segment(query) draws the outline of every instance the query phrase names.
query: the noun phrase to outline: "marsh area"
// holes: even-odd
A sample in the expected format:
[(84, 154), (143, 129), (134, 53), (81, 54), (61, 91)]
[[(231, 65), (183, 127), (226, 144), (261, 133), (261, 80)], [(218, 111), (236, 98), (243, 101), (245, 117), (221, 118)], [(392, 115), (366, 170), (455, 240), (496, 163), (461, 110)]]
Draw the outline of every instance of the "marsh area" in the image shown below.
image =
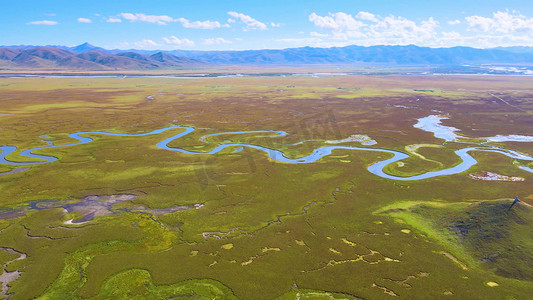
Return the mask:
[[(279, 76), (112, 77), (0, 78), (0, 190), (0, 254), (8, 277), (2, 291), (13, 299), (48, 298), (170, 297), (184, 294), (207, 298), (261, 299), (311, 297), (350, 298), (437, 298), (446, 296), (526, 299), (533, 287), (531, 273), (531, 215), (533, 167), (533, 100), (530, 77), (507, 76), (337, 75), (327, 74)], [(524, 202), (507, 210), (516, 195)], [(527, 262), (522, 266), (513, 265), (514, 261)]]

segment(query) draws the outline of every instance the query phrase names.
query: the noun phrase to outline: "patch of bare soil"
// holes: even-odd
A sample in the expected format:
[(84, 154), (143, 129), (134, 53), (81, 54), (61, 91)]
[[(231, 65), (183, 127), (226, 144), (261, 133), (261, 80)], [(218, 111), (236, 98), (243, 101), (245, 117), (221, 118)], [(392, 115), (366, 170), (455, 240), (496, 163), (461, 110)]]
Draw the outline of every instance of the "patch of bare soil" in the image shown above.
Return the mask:
[(503, 175), (491, 172), (480, 172), (476, 173), (468, 174), (469, 177), (475, 180), (494, 181), (522, 181), (526, 180), (522, 177), (515, 177)]
[(125, 201), (134, 200), (139, 196), (132, 194), (118, 194), (116, 195), (91, 195), (83, 197), (82, 201), (75, 203), (64, 205), (63, 207), (67, 212), (72, 213), (77, 213), (83, 216), (80, 220), (69, 220), (64, 223), (66, 224), (80, 224), (85, 222), (90, 221), (97, 217), (108, 215), (113, 213), (113, 205), (120, 202)]
[(9, 289), (8, 284), (17, 279), (18, 279), (21, 273), (19, 270), (11, 271), (13, 272), (8, 272), (6, 269), (9, 264), (15, 261), (24, 259), (26, 258), (26, 254), (17, 251), (11, 248), (0, 247), (0, 249), (12, 254), (19, 255), (19, 257), (7, 262), (3, 265), (3, 272), (0, 276), (1, 287), (2, 289), (0, 293), (0, 295), (7, 295), (8, 289)]

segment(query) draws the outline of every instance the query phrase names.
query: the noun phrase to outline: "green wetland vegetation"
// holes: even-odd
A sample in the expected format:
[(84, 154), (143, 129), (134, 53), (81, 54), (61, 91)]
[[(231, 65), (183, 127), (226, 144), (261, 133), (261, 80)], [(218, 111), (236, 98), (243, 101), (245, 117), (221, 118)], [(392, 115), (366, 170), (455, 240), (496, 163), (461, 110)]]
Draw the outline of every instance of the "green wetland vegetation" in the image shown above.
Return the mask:
[[(533, 189), (533, 173), (517, 167), (533, 167), (529, 161), (490, 152), (470, 152), (478, 163), (462, 173), (419, 180), (402, 181), (383, 178), (368, 172), (368, 166), (393, 156), (389, 153), (337, 149), (313, 163), (299, 164), (277, 162), (258, 149), (229, 147), (213, 155), (194, 155), (157, 148), (156, 144), (184, 130), (172, 129), (158, 134), (130, 137), (89, 134), (93, 142), (74, 146), (44, 149), (33, 152), (58, 158), (52, 163), (17, 166), (0, 163), (0, 261), (3, 266), (1, 297), (13, 299), (397, 299), (528, 299), (533, 289)], [(386, 149), (407, 153), (411, 157), (385, 166), (384, 173), (404, 177), (457, 166), (461, 161), (454, 150), (485, 144), (533, 155), (532, 142), (488, 142), (482, 138), (503, 135), (533, 136), (533, 97), (530, 77), (480, 76), (327, 76), (315, 78), (309, 76), (216, 78), (0, 78), (0, 146), (15, 146), (19, 149), (5, 158), (14, 162), (38, 161), (21, 155), (20, 150), (73, 143), (68, 134), (87, 131), (139, 134), (174, 125), (195, 127), (195, 131), (171, 142), (168, 146), (199, 152), (211, 151), (217, 144), (246, 143), (282, 151), (289, 157), (304, 157), (328, 142), (342, 140), (353, 135), (366, 136), (377, 143), (364, 145), (359, 140), (345, 141), (338, 145)], [(441, 124), (459, 129), (460, 140), (446, 141), (412, 125), (427, 115), (448, 116)], [(206, 136), (217, 132), (280, 130), (289, 134), (253, 133)], [(516, 195), (523, 201), (510, 208)]]

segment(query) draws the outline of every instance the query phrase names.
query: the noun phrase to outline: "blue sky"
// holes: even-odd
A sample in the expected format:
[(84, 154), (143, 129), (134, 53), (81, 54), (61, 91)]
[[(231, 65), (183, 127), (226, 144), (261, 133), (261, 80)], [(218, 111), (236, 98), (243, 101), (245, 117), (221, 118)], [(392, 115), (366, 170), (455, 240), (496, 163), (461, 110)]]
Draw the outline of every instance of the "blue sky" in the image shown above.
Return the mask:
[(74, 1), (21, 1), (5, 1), (0, 12), (0, 45), (76, 45), (85, 42), (107, 48), (131, 49), (242, 50), (247, 49), (284, 48), (305, 46), (322, 47), (353, 45), (369, 46), (378, 44), (397, 45), (411, 44), (434, 47), (467, 46), (482, 48), (502, 46), (533, 46), (533, 5), (527, 0), (444, 1), (390, 0), (359, 1), (355, 0), (258, 1), (216, 0), (203, 1), (159, 0), (114, 1), (110, 0)]

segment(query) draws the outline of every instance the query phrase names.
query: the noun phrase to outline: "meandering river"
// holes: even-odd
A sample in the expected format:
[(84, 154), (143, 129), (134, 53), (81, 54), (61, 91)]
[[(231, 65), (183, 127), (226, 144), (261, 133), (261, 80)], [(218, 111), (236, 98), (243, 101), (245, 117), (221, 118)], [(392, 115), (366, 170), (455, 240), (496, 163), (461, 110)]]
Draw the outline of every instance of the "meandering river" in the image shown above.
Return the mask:
[[(383, 178), (395, 180), (421, 180), (441, 176), (457, 174), (467, 170), (478, 162), (469, 153), (475, 151), (481, 151), (498, 153), (521, 161), (533, 161), (533, 157), (512, 150), (490, 146), (479, 146), (469, 147), (457, 150), (455, 154), (460, 157), (461, 161), (458, 165), (449, 168), (406, 177), (396, 176), (385, 173), (384, 169), (387, 165), (401, 161), (409, 157), (406, 153), (387, 149), (337, 145), (317, 147), (310, 155), (297, 158), (289, 158), (281, 151), (257, 145), (244, 143), (228, 143), (220, 144), (210, 151), (203, 152), (168, 146), (170, 142), (180, 138), (194, 131), (194, 127), (184, 126), (171, 126), (140, 134), (126, 134), (97, 131), (83, 131), (67, 135), (78, 142), (68, 144), (44, 146), (21, 151), (18, 155), (31, 159), (31, 161), (23, 162), (17, 162), (6, 159), (6, 157), (17, 150), (17, 146), (0, 146), (0, 164), (22, 166), (38, 165), (57, 161), (56, 157), (32, 153), (37, 150), (74, 146), (92, 142), (93, 138), (84, 135), (92, 134), (129, 137), (138, 137), (158, 134), (170, 130), (184, 130), (179, 133), (157, 143), (157, 147), (165, 150), (178, 152), (190, 155), (213, 155), (226, 148), (232, 148), (236, 149), (249, 148), (263, 151), (274, 161), (285, 163), (300, 164), (313, 163), (330, 154), (335, 150), (369, 151), (389, 154), (393, 157), (372, 164), (367, 168), (369, 172)], [(460, 129), (445, 126), (440, 124), (440, 120), (447, 118), (433, 115), (418, 119), (418, 123), (413, 126), (417, 128), (434, 133), (435, 137), (450, 141), (456, 140), (459, 136), (454, 133)], [(267, 133), (272, 138), (288, 135), (285, 131), (267, 130), (258, 130), (254, 131), (242, 131), (215, 133), (201, 137), (202, 142), (208, 137), (220, 135), (250, 134)], [(533, 142), (533, 137), (527, 136), (510, 135), (484, 138), (488, 141), (499, 140), (525, 142)], [(522, 170), (533, 173), (533, 169), (526, 166), (518, 166)], [(12, 172), (7, 172), (0, 175), (14, 174)]]

